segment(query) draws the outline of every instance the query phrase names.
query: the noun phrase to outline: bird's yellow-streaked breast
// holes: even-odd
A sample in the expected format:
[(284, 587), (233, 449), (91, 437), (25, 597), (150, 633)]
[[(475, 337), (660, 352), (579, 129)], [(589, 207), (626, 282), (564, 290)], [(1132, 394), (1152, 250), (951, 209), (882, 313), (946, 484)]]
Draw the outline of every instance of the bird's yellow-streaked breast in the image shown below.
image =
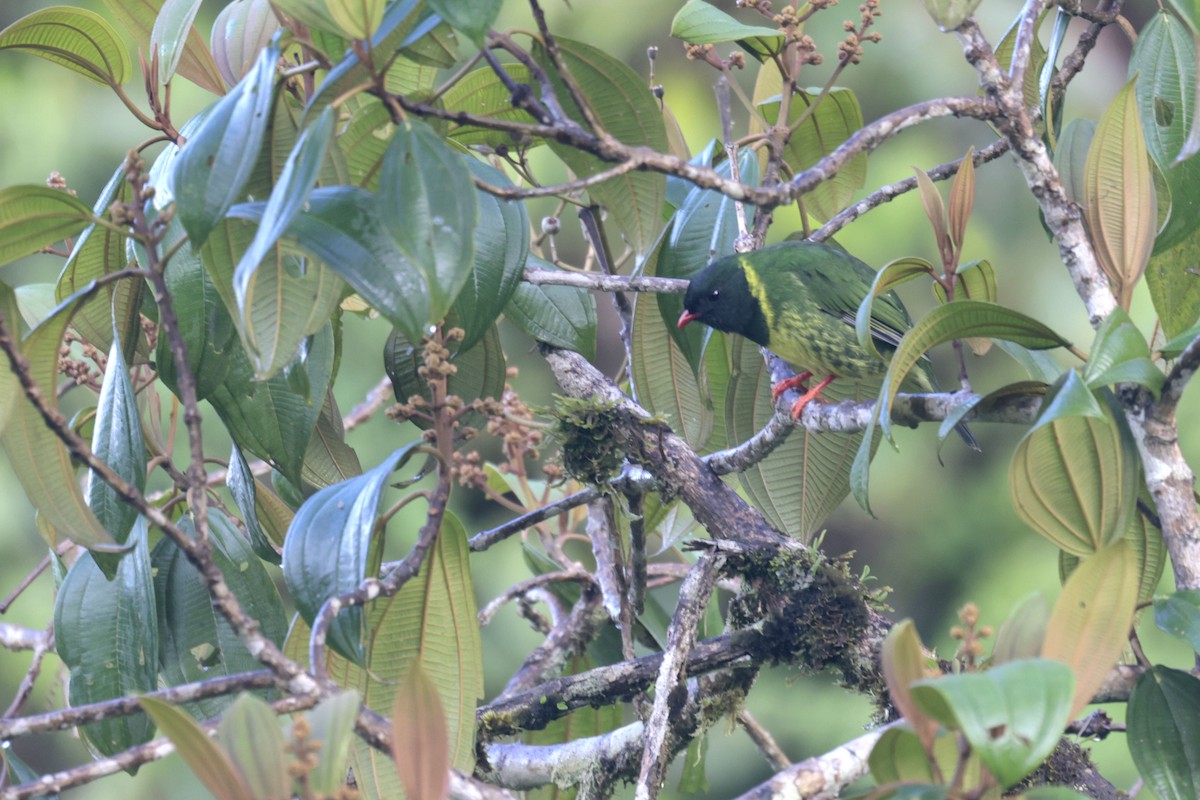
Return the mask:
[(767, 295), (767, 290), (761, 276), (752, 265), (750, 259), (742, 257), (738, 259), (744, 273), (752, 295), (757, 301), (763, 313), (769, 331), (775, 330), (775, 311)]

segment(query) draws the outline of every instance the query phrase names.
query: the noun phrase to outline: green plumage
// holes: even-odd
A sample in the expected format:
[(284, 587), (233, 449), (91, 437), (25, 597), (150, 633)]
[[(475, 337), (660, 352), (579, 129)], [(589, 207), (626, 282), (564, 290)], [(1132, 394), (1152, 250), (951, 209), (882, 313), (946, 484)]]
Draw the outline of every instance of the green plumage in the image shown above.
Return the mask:
[[(713, 262), (700, 271), (688, 286), (679, 328), (695, 320), (725, 332), (739, 334), (767, 348), (820, 381), (793, 404), (792, 413), (798, 419), (805, 405), (836, 377), (857, 381), (883, 378), (900, 339), (913, 323), (895, 292), (880, 294), (872, 303), (871, 332), (878, 356), (861, 346), (854, 327), (858, 307), (870, 291), (876, 271), (846, 252), (828, 245), (806, 242), (784, 242), (747, 254), (732, 255)], [(922, 360), (901, 385), (904, 391), (936, 391), (936, 383), (927, 360)], [(807, 373), (775, 386), (776, 397), (786, 388), (802, 385)], [(962, 423), (956, 428), (969, 446), (976, 447), (973, 437)]]
[[(699, 321), (719, 330), (739, 334), (763, 346), (800, 368), (812, 371), (819, 379), (829, 375), (854, 380), (883, 377), (888, 364), (859, 345), (853, 322), (859, 305), (869, 291), (876, 274), (870, 267), (846, 252), (827, 245), (801, 242), (784, 242), (749, 253), (722, 258), (708, 265), (693, 278), (685, 298), (685, 318), (680, 322)], [(872, 329), (878, 353), (888, 359), (912, 321), (900, 300), (890, 291), (875, 299), (872, 308)], [(933, 387), (926, 365), (912, 376), (915, 384), (929, 392)]]

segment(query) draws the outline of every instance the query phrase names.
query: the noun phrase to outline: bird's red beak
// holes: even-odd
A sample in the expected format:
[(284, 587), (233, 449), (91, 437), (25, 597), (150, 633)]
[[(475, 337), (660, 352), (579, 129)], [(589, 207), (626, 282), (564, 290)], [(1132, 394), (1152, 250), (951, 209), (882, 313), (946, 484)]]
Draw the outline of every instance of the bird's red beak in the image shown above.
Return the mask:
[(680, 315), (677, 324), (678, 329), (682, 329), (691, 322), (699, 318), (699, 314), (686, 310)]

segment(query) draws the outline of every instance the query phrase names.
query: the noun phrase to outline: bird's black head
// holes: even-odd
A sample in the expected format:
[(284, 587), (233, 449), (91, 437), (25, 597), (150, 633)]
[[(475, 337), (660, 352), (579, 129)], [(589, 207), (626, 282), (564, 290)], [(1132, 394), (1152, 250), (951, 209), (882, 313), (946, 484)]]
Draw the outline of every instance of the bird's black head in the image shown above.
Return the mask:
[(692, 321), (699, 321), (717, 330), (739, 334), (762, 346), (767, 346), (769, 334), (765, 316), (758, 301), (753, 295), (737, 255), (718, 260), (708, 265), (691, 280), (684, 301), (684, 311), (677, 322), (680, 329)]

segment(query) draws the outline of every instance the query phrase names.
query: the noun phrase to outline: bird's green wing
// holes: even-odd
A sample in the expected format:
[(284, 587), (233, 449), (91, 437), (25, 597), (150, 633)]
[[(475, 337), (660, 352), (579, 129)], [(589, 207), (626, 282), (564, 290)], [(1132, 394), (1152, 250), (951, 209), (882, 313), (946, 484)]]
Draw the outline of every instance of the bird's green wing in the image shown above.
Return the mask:
[[(829, 247), (824, 247), (812, 254), (821, 256), (819, 261), (814, 259), (798, 265), (802, 280), (809, 288), (812, 299), (821, 309), (839, 318), (853, 329), (859, 305), (870, 290), (877, 273), (867, 265), (844, 251)], [(886, 292), (875, 299), (872, 305), (871, 330), (874, 340), (894, 351), (904, 333), (912, 326), (910, 317), (895, 292)]]

